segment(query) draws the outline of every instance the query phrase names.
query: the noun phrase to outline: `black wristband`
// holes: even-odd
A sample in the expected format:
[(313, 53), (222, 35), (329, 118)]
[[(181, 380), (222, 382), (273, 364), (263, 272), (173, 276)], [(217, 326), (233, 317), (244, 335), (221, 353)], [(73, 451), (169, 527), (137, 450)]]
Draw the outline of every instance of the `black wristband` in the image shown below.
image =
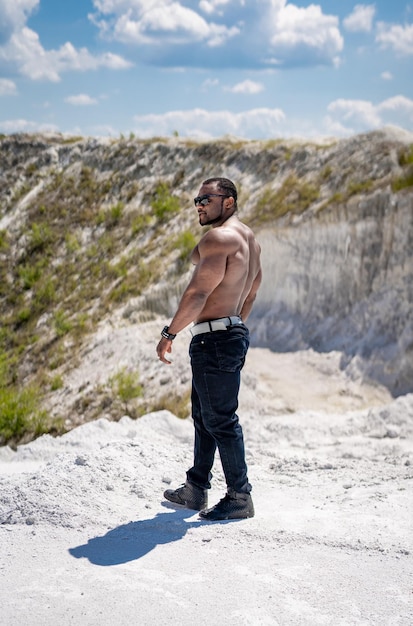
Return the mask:
[(162, 337), (163, 337), (171, 341), (175, 339), (176, 335), (168, 332), (169, 328), (168, 326), (165, 326), (161, 332)]

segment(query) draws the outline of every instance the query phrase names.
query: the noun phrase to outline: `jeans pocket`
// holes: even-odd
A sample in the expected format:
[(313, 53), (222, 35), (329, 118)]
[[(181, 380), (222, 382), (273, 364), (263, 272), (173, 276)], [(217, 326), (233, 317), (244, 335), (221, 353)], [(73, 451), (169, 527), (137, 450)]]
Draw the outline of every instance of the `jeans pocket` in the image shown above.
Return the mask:
[(248, 347), (248, 340), (242, 336), (236, 336), (228, 339), (224, 342), (217, 343), (216, 348), (216, 353), (219, 370), (227, 372), (235, 372), (241, 370), (245, 362), (245, 358)]

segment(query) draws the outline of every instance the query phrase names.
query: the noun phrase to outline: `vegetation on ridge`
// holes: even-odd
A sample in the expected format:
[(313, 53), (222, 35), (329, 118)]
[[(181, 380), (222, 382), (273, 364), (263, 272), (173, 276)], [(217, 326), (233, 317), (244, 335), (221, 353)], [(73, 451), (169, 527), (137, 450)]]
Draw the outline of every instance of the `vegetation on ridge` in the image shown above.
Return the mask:
[(413, 145), (409, 146), (399, 152), (398, 163), (404, 169), (401, 175), (395, 178), (392, 182), (392, 190), (395, 192), (400, 191), (407, 188), (413, 187)]
[[(80, 348), (98, 323), (121, 305), (150, 292), (154, 284), (176, 285), (182, 272), (188, 269), (188, 259), (198, 237), (198, 224), (191, 197), (202, 179), (215, 174), (238, 178), (241, 217), (258, 229), (306, 212), (320, 213), (380, 189), (407, 192), (413, 185), (413, 146), (375, 148), (366, 138), (363, 150), (372, 151), (364, 160), (350, 152), (343, 155), (338, 145), (318, 146), (287, 143), (279, 139), (266, 142), (201, 142), (181, 141), (170, 146), (165, 139), (138, 141), (134, 137), (106, 142), (78, 137), (49, 139), (33, 136), (0, 137), (3, 170), (0, 174), (0, 218), (6, 226), (0, 226), (0, 443), (18, 444), (44, 432), (62, 432), (67, 426), (64, 415), (49, 415), (45, 409), (44, 398), (63, 388), (66, 368), (72, 367)], [(77, 406), (79, 419), (98, 417), (106, 406), (115, 420), (126, 411), (134, 417), (157, 408), (168, 408), (183, 416), (188, 412), (189, 396), (166, 393), (154, 403), (148, 401), (138, 371), (121, 370), (102, 388), (84, 392)], [(149, 311), (141, 311), (145, 320), (153, 314)], [(244, 178), (254, 180), (250, 188), (244, 182)]]
[[(166, 272), (163, 261), (158, 252), (161, 240), (165, 252), (173, 252), (174, 242), (179, 246), (175, 254), (176, 265), (169, 268), (168, 272), (180, 271), (192, 238), (182, 234), (173, 241), (165, 241), (165, 228), (171, 215), (179, 211), (179, 200), (169, 192), (169, 184), (158, 180), (144, 202), (126, 210), (125, 200), (109, 203), (118, 176), (102, 181), (97, 170), (83, 165), (78, 175), (68, 171), (52, 171), (42, 189), (25, 208), (25, 221), (18, 236), (19, 244), (4, 230), (0, 232), (0, 362), (3, 366), (0, 381), (0, 443), (16, 443), (47, 431), (62, 432), (64, 419), (52, 419), (42, 407), (42, 396), (60, 386), (53, 372), (67, 361), (67, 353), (75, 354), (83, 339), (113, 307), (141, 294), (148, 285), (158, 280)], [(125, 394), (132, 383), (125, 372), (111, 382), (112, 397), (118, 397), (125, 405)], [(123, 185), (120, 197), (130, 198), (130, 186), (137, 193), (136, 182), (127, 186)], [(26, 167), (26, 174), (36, 178), (38, 167)], [(125, 409), (121, 401), (118, 411), (119, 417)]]

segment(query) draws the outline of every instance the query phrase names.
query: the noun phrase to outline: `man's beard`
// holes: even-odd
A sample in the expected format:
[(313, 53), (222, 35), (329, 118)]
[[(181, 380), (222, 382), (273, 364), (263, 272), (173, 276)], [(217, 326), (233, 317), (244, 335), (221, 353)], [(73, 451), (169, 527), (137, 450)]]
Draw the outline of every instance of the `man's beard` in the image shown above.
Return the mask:
[(221, 199), (221, 205), (220, 214), (218, 217), (211, 219), (204, 223), (201, 223), (201, 219), (199, 219), (199, 222), (201, 226), (209, 226), (214, 224), (217, 223), (222, 220), (223, 204), (223, 199)]
[(201, 220), (199, 222), (201, 226), (207, 226), (212, 225), (222, 220), (222, 213), (221, 211), (221, 215), (216, 218), (208, 220), (207, 222), (202, 223)]

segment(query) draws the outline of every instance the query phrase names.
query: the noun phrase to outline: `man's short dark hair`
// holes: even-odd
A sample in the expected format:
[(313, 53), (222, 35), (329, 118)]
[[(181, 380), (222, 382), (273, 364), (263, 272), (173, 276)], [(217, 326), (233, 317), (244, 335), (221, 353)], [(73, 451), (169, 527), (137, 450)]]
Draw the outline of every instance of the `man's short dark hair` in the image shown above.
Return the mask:
[(206, 185), (212, 184), (216, 184), (218, 191), (226, 194), (234, 198), (234, 204), (237, 209), (237, 190), (235, 184), (230, 180), (226, 178), (220, 177), (213, 177), (202, 182)]

